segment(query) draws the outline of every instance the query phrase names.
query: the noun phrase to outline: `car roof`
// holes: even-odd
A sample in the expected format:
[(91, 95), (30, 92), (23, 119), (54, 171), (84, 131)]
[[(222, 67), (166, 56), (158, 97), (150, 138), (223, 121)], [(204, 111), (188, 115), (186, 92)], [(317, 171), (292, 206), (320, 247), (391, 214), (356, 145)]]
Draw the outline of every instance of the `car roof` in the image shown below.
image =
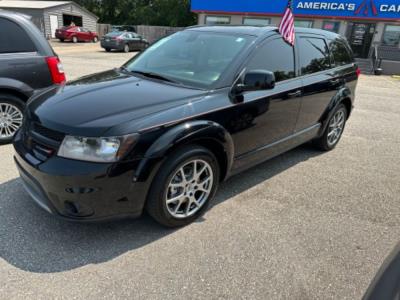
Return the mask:
[[(210, 32), (225, 33), (238, 34), (251, 35), (259, 37), (273, 32), (277, 32), (278, 28), (274, 26), (257, 26), (235, 25), (215, 25), (211, 26), (196, 26), (188, 27), (187, 30), (204, 31)], [(320, 29), (306, 28), (299, 27), (295, 27), (295, 33), (305, 33), (323, 35), (327, 37), (336, 38), (338, 34), (324, 30)]]

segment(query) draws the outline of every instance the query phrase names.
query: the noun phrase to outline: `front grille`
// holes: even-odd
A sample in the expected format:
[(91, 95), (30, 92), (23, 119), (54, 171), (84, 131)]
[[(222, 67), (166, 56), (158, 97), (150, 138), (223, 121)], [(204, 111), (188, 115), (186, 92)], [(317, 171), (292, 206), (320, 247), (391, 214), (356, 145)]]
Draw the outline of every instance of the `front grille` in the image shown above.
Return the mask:
[(62, 133), (45, 127), (37, 123), (33, 123), (33, 125), (31, 129), (34, 133), (38, 134), (46, 138), (54, 141), (60, 143), (62, 142), (65, 136), (66, 135)]
[(65, 136), (63, 133), (47, 128), (42, 125), (38, 123), (28, 121), (24, 124), (22, 133), (24, 144), (28, 151), (36, 158), (40, 161), (45, 161), (56, 153)]

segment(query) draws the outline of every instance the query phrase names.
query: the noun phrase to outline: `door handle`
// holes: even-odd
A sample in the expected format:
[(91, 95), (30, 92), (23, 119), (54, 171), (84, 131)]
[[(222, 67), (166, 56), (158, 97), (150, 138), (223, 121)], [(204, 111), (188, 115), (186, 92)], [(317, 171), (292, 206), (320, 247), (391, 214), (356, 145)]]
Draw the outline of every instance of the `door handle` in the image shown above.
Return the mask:
[(288, 97), (291, 98), (300, 97), (302, 95), (302, 91), (301, 90), (297, 90), (297, 91), (289, 93), (288, 92)]
[(341, 80), (339, 79), (335, 79), (330, 81), (331, 85), (335, 85), (335, 86), (341, 83)]

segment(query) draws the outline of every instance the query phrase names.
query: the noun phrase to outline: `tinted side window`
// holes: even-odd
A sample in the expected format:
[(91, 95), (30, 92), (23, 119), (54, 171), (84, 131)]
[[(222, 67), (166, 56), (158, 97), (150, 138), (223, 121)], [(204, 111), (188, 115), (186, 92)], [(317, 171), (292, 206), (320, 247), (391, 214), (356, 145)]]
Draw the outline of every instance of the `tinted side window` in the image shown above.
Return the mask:
[(302, 75), (310, 74), (318, 72), (329, 69), (331, 66), (330, 61), (330, 57), (328, 48), (324, 39), (307, 37), (303, 37), (299, 39), (299, 44), (300, 66)]
[(335, 63), (336, 66), (340, 66), (348, 64), (351, 64), (353, 61), (352, 55), (350, 53), (344, 42), (343, 42), (339, 40), (332, 40), (334, 41), (330, 41), (330, 43), (329, 47), (334, 59)]
[(248, 64), (248, 70), (265, 70), (269, 71), (274, 72), (277, 82), (289, 79), (295, 77), (295, 73), (294, 54), (293, 48), (286, 43), (280, 38), (267, 42), (259, 48)]
[(13, 22), (6, 19), (0, 18), (0, 53), (7, 53), (30, 52), (35, 52), (37, 51), (32, 41), (26, 32), (17, 24)]

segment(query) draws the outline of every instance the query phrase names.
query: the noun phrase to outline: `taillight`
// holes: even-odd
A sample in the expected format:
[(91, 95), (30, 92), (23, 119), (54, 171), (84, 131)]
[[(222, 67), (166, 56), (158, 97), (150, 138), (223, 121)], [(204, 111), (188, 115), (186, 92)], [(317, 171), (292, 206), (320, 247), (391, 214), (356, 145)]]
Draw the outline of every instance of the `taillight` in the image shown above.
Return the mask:
[(52, 80), (54, 84), (61, 84), (65, 82), (66, 80), (66, 78), (63, 67), (58, 57), (47, 57), (46, 60), (48, 66), (51, 74)]
[(358, 66), (356, 70), (357, 77), (359, 77), (361, 74), (361, 70)]

